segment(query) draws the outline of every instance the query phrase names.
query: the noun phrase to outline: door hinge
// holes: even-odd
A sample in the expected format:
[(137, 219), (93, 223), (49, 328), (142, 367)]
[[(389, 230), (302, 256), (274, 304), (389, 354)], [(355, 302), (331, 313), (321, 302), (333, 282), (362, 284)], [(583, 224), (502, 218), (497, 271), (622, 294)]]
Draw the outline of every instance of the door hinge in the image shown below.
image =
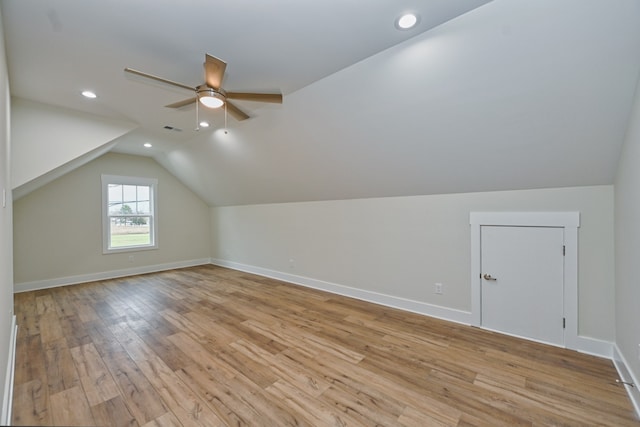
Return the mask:
[(563, 318), (563, 329), (567, 328), (566, 327), (566, 318)]
[(566, 254), (566, 246), (564, 245), (563, 244), (562, 251), (563, 256), (567, 255)]

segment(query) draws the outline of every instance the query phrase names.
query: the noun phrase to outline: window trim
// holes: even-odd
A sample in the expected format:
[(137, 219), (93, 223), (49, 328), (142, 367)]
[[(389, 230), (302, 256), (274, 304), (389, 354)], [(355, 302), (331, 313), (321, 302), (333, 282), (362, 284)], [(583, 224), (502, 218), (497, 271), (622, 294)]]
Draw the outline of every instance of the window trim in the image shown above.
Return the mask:
[[(102, 217), (102, 235), (103, 254), (108, 254), (149, 250), (153, 250), (158, 248), (158, 220), (157, 197), (158, 180), (154, 178), (135, 177), (101, 174), (102, 199), (101, 203)], [(110, 184), (150, 186), (150, 205), (151, 209), (150, 218), (151, 244), (147, 245), (130, 246), (111, 248), (109, 247), (110, 239), (110, 233), (108, 207), (108, 187)]]

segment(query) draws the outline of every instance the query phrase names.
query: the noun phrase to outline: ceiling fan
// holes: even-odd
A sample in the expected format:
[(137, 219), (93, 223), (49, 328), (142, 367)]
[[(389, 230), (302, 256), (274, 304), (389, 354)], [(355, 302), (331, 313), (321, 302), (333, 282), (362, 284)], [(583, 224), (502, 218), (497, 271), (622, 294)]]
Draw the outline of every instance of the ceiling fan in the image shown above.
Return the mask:
[(227, 63), (219, 59), (206, 53), (204, 66), (205, 72), (205, 83), (195, 87), (176, 82), (126, 67), (123, 71), (158, 81), (195, 92), (195, 96), (191, 98), (166, 105), (169, 108), (179, 108), (199, 102), (206, 107), (211, 108), (216, 108), (226, 105), (227, 111), (238, 120), (244, 120), (251, 117), (229, 101), (232, 99), (274, 103), (282, 103), (282, 95), (273, 93), (262, 93), (228, 92), (221, 87)]

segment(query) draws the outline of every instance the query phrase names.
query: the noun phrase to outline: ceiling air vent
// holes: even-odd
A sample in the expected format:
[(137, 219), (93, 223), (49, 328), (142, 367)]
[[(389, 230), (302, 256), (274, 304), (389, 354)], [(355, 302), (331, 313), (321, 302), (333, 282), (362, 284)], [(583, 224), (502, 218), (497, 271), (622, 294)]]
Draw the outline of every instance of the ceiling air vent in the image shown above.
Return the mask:
[(182, 130), (182, 129), (174, 127), (169, 125), (165, 125), (164, 128), (164, 129), (177, 132), (181, 132)]

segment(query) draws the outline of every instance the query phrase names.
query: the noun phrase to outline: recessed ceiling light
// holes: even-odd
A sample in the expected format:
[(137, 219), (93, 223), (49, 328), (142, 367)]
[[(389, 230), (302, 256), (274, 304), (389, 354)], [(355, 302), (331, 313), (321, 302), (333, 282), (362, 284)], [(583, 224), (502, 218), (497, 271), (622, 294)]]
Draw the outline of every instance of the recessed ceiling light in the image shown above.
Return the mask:
[(92, 91), (86, 90), (82, 92), (82, 95), (87, 98), (93, 99), (97, 97), (97, 95)]
[(200, 127), (206, 128), (210, 126), (210, 124), (209, 123), (205, 121), (201, 121), (199, 124)]
[(147, 142), (148, 143), (144, 143), (143, 146), (147, 148), (151, 148), (152, 146), (152, 144)]
[(418, 17), (417, 15), (412, 13), (402, 15), (400, 18), (398, 18), (396, 22), (396, 26), (398, 29), (405, 30), (412, 28), (418, 23)]

